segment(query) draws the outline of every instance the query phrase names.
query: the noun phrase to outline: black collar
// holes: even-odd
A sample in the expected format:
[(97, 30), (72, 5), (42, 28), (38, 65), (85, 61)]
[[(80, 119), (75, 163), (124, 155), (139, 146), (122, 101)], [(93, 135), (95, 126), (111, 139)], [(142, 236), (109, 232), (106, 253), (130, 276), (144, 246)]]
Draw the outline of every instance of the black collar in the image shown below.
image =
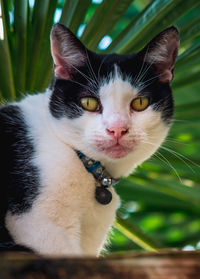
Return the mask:
[(88, 157), (81, 152), (80, 151), (76, 151), (77, 154), (80, 159), (88, 172), (92, 173), (97, 182), (97, 185), (95, 193), (95, 197), (98, 202), (104, 205), (105, 205), (111, 202), (112, 198), (112, 193), (106, 188), (113, 186), (119, 182), (119, 179), (114, 179), (106, 170), (101, 164), (100, 161), (96, 161)]

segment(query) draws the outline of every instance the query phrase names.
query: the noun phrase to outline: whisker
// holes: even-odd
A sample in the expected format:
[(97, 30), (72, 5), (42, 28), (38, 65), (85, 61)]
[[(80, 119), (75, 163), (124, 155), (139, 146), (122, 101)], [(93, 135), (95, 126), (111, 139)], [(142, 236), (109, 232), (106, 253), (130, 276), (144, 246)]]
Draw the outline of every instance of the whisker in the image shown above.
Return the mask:
[(103, 64), (108, 56), (105, 56), (102, 60), (102, 61), (99, 67), (97, 77), (98, 75), (98, 82), (100, 79), (100, 71)]
[(163, 75), (164, 73), (157, 75), (149, 79), (144, 82), (143, 81), (140, 85), (139, 83), (139, 92), (143, 90), (154, 82), (155, 79)]
[[(175, 138), (168, 137), (165, 139), (165, 143), (166, 141), (169, 142), (179, 144), (185, 145), (189, 145), (189, 143), (185, 143), (181, 141), (177, 140), (173, 139)], [(155, 137), (150, 137), (152, 136), (148, 135), (148, 139), (149, 139), (154, 141), (155, 139)]]
[(173, 143), (187, 146), (189, 145), (189, 143), (185, 143), (181, 141), (176, 140), (168, 138), (164, 140), (170, 143)]
[(87, 66), (88, 64), (88, 68), (90, 71), (91, 76), (93, 76), (95, 84), (96, 84), (97, 87), (98, 85), (98, 80), (95, 74), (90, 61), (87, 49), (85, 49), (88, 61)]
[(141, 75), (137, 82), (138, 83), (140, 83), (142, 81), (143, 77), (145, 77), (146, 74), (155, 61), (154, 59), (147, 67)]
[[(150, 85), (151, 84), (153, 83), (148, 81), (150, 81), (155, 79), (161, 76), (162, 75), (164, 75), (162, 74), (164, 73), (160, 74), (153, 77), (149, 79), (142, 83), (142, 87), (141, 91), (143, 89)], [(143, 87), (144, 86), (145, 84), (145, 87)]]
[[(154, 156), (155, 156), (165, 163), (165, 164), (169, 165), (174, 172), (178, 178), (181, 184), (183, 184), (182, 180), (177, 171), (172, 165), (169, 161), (169, 160), (165, 158), (165, 156), (158, 151), (155, 153), (159, 153), (157, 154), (154, 154)], [(161, 158), (159, 157), (160, 156), (161, 156)], [(159, 154), (159, 156), (158, 155)]]
[(69, 81), (77, 84), (81, 86), (92, 93), (96, 95), (96, 92), (91, 89), (88, 85), (85, 85), (76, 81), (72, 80)]
[(144, 57), (142, 65), (138, 74), (135, 78), (134, 81), (134, 82), (136, 85), (139, 79), (140, 79), (140, 75), (142, 72), (146, 59), (147, 54), (149, 49), (149, 47), (148, 45), (146, 52), (145, 53), (145, 57)]
[[(182, 181), (182, 180), (177, 171), (165, 156), (157, 150), (155, 154), (154, 152), (154, 156), (161, 160), (163, 162), (173, 170), (179, 180), (181, 184), (183, 184)], [(150, 142), (143, 142), (145, 143), (155, 145)]]
[(162, 146), (161, 147), (162, 149), (167, 151), (172, 154), (176, 157), (178, 158), (186, 164), (193, 172), (193, 173), (197, 173), (191, 168), (191, 166), (187, 165), (189, 164), (185, 162), (184, 159), (186, 160), (195, 166), (199, 168), (200, 168), (200, 165), (197, 164), (183, 155), (169, 148)]
[(82, 72), (74, 66), (72, 65), (71, 64), (72, 68), (73, 68), (78, 72), (89, 82), (93, 84), (94, 84), (94, 80), (89, 77)]
[[(188, 158), (180, 153), (175, 151), (172, 149), (162, 145), (161, 147), (160, 145), (160, 148), (167, 151), (172, 154), (180, 160), (184, 162), (193, 172), (194, 174), (195, 172), (189, 164), (188, 166), (188, 163), (184, 161), (184, 159), (186, 160), (195, 166), (199, 168), (200, 168), (200, 165), (199, 165)], [(177, 141), (172, 139), (173, 140), (167, 139), (164, 141), (169, 141), (173, 142), (177, 144), (178, 142), (178, 144), (189, 145), (189, 143), (182, 143), (181, 141)], [(151, 137), (148, 134), (148, 138), (152, 139), (150, 140), (155, 140), (155, 138)], [(152, 143), (151, 143), (152, 145), (154, 144)]]
[(189, 124), (194, 122), (192, 121), (188, 120), (174, 119), (174, 117), (172, 121), (175, 122), (189, 123)]
[(169, 139), (165, 139), (165, 143), (166, 142), (173, 144), (171, 143), (176, 144), (187, 146), (190, 144), (188, 143), (184, 143), (180, 141), (173, 140)]
[[(173, 155), (181, 161), (194, 173), (196, 173), (192, 167), (186, 162), (184, 161), (186, 160), (195, 166), (200, 168), (200, 166), (194, 162), (183, 155), (169, 148), (162, 146), (160, 146), (160, 148), (167, 151), (171, 154)], [(151, 142), (145, 142), (148, 144), (152, 144), (150, 145), (157, 146)], [(145, 143), (144, 140), (143, 142)]]

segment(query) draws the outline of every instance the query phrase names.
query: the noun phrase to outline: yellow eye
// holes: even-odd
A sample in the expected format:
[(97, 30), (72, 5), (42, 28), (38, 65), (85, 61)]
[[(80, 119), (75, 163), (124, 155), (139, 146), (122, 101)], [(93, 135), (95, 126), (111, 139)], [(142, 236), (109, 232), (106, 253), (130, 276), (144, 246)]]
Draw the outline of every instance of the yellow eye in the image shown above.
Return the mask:
[(131, 102), (131, 106), (133, 110), (138, 111), (142, 111), (146, 109), (148, 107), (149, 103), (149, 99), (146, 97), (139, 97), (135, 99)]
[(93, 111), (93, 112), (97, 110), (98, 107), (98, 103), (97, 99), (90, 97), (84, 97), (80, 99), (81, 104), (84, 109), (89, 111)]

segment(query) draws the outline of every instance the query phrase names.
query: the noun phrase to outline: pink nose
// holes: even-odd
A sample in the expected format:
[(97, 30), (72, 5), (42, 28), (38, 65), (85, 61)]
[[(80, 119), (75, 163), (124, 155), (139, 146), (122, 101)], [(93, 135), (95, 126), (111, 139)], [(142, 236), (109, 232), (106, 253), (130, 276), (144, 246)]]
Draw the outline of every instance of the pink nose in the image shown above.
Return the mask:
[(106, 128), (106, 132), (110, 135), (117, 139), (119, 139), (128, 132), (128, 128), (127, 127), (119, 126), (114, 126), (112, 127), (108, 128), (110, 129)]

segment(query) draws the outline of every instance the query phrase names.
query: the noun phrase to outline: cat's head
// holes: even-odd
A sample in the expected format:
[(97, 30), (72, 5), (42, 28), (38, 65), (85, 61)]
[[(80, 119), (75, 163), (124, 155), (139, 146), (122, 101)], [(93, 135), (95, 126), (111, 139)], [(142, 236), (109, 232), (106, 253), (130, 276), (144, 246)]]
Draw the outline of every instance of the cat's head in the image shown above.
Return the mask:
[(179, 42), (178, 30), (174, 27), (170, 27), (159, 34), (139, 52), (135, 54), (123, 55), (114, 54), (102, 55), (90, 51), (64, 26), (56, 23), (51, 30), (51, 49), (54, 62), (54, 80), (52, 86), (52, 93), (50, 101), (50, 110), (54, 119), (56, 132), (64, 141), (73, 147), (96, 159), (115, 162), (126, 159), (131, 160), (134, 165), (141, 163), (154, 153), (166, 137), (173, 116), (173, 102), (170, 84), (173, 77), (174, 65), (178, 50)]

